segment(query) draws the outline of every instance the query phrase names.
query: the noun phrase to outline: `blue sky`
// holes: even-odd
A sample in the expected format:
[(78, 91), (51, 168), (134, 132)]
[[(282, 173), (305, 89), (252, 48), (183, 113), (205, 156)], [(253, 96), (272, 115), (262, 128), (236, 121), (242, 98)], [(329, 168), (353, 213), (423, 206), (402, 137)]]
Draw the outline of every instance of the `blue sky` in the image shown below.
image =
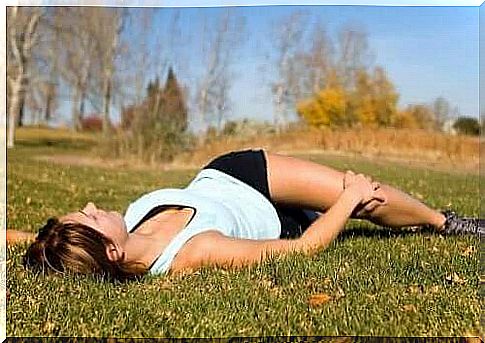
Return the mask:
[[(375, 56), (374, 64), (384, 67), (400, 94), (399, 107), (412, 103), (428, 103), (440, 96), (444, 97), (464, 115), (479, 117), (479, 45), (479, 7), (403, 6), (247, 6), (232, 8), (233, 12), (245, 18), (246, 28), (242, 42), (236, 49), (237, 56), (232, 67), (234, 76), (231, 88), (231, 109), (228, 119), (249, 117), (254, 119), (271, 121), (273, 110), (271, 84), (275, 77), (276, 67), (272, 59), (275, 53), (272, 38), (275, 23), (297, 11), (307, 13), (309, 30), (314, 22), (321, 23), (332, 39), (343, 25), (354, 25), (367, 31), (370, 46)], [(204, 38), (200, 32), (205, 19), (210, 25), (224, 8), (179, 8), (181, 29), (184, 36), (190, 36), (175, 53), (171, 53), (166, 45), (160, 52), (161, 58), (169, 59), (168, 63), (173, 65), (180, 81), (192, 94), (205, 65), (201, 48)], [(131, 11), (149, 11), (154, 14), (153, 41), (166, 32), (166, 27), (176, 12), (173, 8), (145, 8)], [(157, 45), (151, 42), (153, 49), (158, 49)]]
[[(371, 6), (264, 6), (260, 7), (240, 7), (231, 9), (245, 18), (246, 24), (245, 38), (237, 49), (237, 56), (233, 65), (234, 78), (231, 90), (232, 118), (249, 117), (262, 120), (271, 120), (273, 111), (270, 84), (274, 80), (275, 67), (270, 57), (274, 55), (271, 36), (275, 23), (297, 11), (304, 11), (308, 18), (308, 28), (315, 20), (322, 24), (332, 39), (343, 25), (356, 25), (367, 32), (370, 46), (375, 56), (375, 64), (384, 67), (400, 94), (400, 107), (410, 103), (428, 103), (442, 95), (463, 114), (478, 117), (478, 93), (479, 69), (478, 49), (479, 7), (393, 7)], [(207, 19), (210, 23), (221, 12), (222, 8), (179, 8), (181, 26), (185, 34), (192, 33), (191, 38), (184, 43), (185, 57), (171, 61), (182, 83), (192, 91), (204, 64), (200, 48), (202, 22)], [(162, 32), (175, 11), (168, 8), (150, 9), (143, 11), (155, 11), (154, 32)]]

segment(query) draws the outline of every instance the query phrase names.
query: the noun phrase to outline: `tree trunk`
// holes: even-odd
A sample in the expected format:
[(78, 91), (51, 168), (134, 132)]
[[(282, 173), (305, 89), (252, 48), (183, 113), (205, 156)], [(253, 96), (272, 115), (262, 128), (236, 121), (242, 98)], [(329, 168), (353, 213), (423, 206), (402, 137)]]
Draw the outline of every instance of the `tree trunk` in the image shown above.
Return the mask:
[(72, 101), (72, 110), (73, 126), (75, 131), (80, 131), (82, 128), (81, 120), (79, 110), (80, 96), (79, 91), (75, 88), (75, 93), (73, 98)]
[(13, 57), (9, 59), (9, 63), (16, 67), (16, 76), (9, 80), (11, 87), (11, 101), (8, 116), (9, 114), (7, 147), (12, 148), (14, 145), (14, 138), (17, 121), (21, 119), (20, 110), (23, 105), (25, 92), (29, 81), (28, 71), (28, 66), (29, 62), (32, 57), (32, 50), (38, 38), (36, 30), (43, 11), (39, 8), (31, 13), (25, 26), (20, 25), (19, 15), (22, 13), (16, 5), (7, 9), (8, 23), (7, 29), (8, 43), (8, 47)]
[(103, 101), (103, 116), (102, 127), (103, 133), (106, 137), (109, 134), (110, 120), (109, 116), (110, 114), (111, 90), (111, 74), (109, 71), (105, 76), (103, 88), (103, 92), (104, 96)]
[(11, 97), (9, 101), (8, 119), (8, 130), (7, 147), (10, 148), (14, 147), (15, 134), (15, 130), (17, 122), (17, 117), (19, 113), (20, 101), (20, 97), (22, 85), (21, 77), (19, 76), (12, 82), (11, 89)]
[(86, 95), (84, 91), (83, 90), (80, 97), (79, 114), (79, 119), (82, 123), (83, 118), (84, 120), (85, 110), (85, 103)]
[(25, 105), (24, 107), (25, 103), (24, 98), (22, 92), (20, 92), (19, 99), (19, 109), (17, 119), (17, 127), (22, 127), (24, 123)]
[(52, 117), (51, 110), (52, 105), (53, 97), (51, 93), (50, 92), (47, 96), (46, 101), (44, 113), (44, 121), (46, 125)]

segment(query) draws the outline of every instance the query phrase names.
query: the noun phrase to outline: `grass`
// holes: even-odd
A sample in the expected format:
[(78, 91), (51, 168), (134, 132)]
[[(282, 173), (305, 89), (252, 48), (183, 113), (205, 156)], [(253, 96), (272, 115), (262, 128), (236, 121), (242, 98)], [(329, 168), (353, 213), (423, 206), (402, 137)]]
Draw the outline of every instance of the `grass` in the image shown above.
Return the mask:
[[(147, 277), (141, 281), (124, 284), (111, 284), (88, 277), (37, 276), (23, 269), (20, 262), (26, 246), (9, 247), (7, 251), (7, 286), (10, 293), (7, 310), (7, 335), (12, 336), (192, 337), (260, 336), (275, 335), (348, 335), (421, 336), (445, 336), (484, 335), (480, 327), (479, 268), (479, 239), (471, 237), (443, 237), (430, 233), (414, 233), (409, 230), (389, 231), (361, 221), (352, 221), (336, 243), (326, 250), (310, 257), (297, 254), (273, 259), (262, 264), (233, 271), (208, 267), (190, 275)], [(196, 170), (171, 171), (112, 169), (77, 166), (63, 166), (33, 159), (39, 154), (82, 153), (84, 148), (75, 139), (47, 146), (35, 136), (8, 153), (7, 176), (7, 227), (35, 231), (50, 216), (76, 210), (90, 199), (101, 207), (121, 211), (141, 194), (160, 187), (182, 187), (195, 175)], [(431, 171), (391, 164), (377, 164), (364, 160), (318, 155), (305, 157), (342, 169), (358, 170), (409, 192), (434, 207), (443, 208), (449, 205), (463, 214), (477, 216), (479, 212), (478, 174)]]

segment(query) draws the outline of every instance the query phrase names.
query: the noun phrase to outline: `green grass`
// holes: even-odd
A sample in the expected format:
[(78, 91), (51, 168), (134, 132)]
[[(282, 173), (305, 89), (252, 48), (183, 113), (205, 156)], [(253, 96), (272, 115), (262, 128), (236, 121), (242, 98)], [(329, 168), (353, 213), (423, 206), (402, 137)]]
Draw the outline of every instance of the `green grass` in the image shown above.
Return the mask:
[[(10, 292), (7, 311), (7, 335), (15, 336), (205, 337), (287, 335), (374, 335), (397, 336), (454, 336), (480, 334), (479, 263), (479, 239), (470, 237), (443, 237), (430, 233), (392, 232), (361, 221), (352, 221), (334, 245), (312, 257), (297, 255), (276, 258), (263, 264), (234, 271), (206, 268), (190, 275), (147, 277), (141, 281), (124, 284), (112, 284), (86, 277), (37, 276), (23, 269), (20, 262), (26, 246), (11, 247), (7, 251), (7, 286)], [(120, 211), (141, 194), (160, 187), (177, 187), (185, 185), (197, 171), (143, 171), (98, 169), (78, 166), (61, 166), (32, 159), (39, 154), (72, 152), (81, 147), (75, 142), (66, 141), (61, 145), (26, 143), (8, 152), (7, 177), (7, 227), (35, 232), (47, 217), (79, 209), (89, 200), (102, 207)], [(318, 156), (314, 160), (342, 169), (351, 169), (364, 172), (422, 198), (433, 207), (443, 208), (449, 205), (463, 214), (477, 216), (479, 211), (478, 175), (439, 172), (372, 163), (353, 159)], [(312, 306), (308, 300), (314, 294), (326, 294), (332, 297), (329, 302)]]

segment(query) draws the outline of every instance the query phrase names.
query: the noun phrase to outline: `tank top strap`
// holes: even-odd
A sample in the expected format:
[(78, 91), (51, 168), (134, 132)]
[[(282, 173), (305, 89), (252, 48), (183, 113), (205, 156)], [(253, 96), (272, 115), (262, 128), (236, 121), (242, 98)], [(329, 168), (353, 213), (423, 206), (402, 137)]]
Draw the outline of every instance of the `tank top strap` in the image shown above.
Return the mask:
[(190, 223), (175, 236), (150, 268), (150, 273), (154, 274), (158, 274), (167, 272), (172, 264), (173, 260), (184, 244), (188, 242), (194, 236), (203, 232), (216, 230), (224, 234), (223, 230), (214, 226), (215, 221), (212, 214), (208, 214), (198, 215), (196, 214)]

